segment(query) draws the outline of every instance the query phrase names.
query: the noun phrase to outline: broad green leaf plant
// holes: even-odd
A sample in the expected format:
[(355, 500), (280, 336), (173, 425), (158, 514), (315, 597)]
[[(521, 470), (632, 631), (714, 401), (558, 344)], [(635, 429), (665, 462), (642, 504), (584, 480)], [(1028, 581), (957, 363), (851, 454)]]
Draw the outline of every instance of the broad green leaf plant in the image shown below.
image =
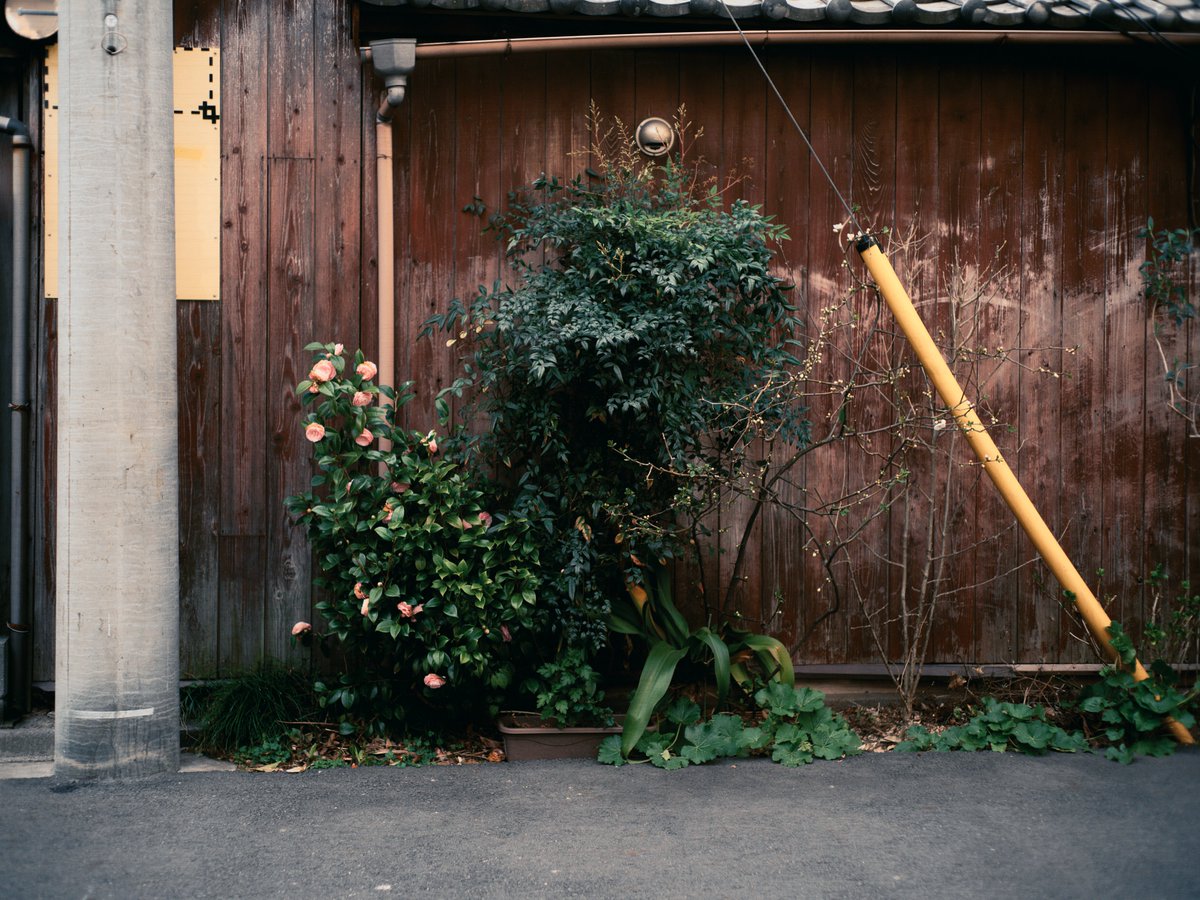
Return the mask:
[(1049, 720), (1044, 707), (984, 698), (982, 708), (965, 724), (931, 732), (922, 726), (912, 726), (896, 751), (1011, 751), (1040, 755), (1052, 752), (1088, 752), (1103, 747), (1108, 759), (1128, 765), (1139, 755), (1164, 756), (1172, 754), (1179, 743), (1164, 729), (1169, 717), (1191, 730), (1197, 721), (1190, 708), (1197, 702), (1197, 688), (1187, 692), (1180, 689), (1175, 671), (1162, 660), (1154, 660), (1147, 678), (1138, 682), (1131, 673), (1137, 655), (1133, 643), (1120, 624), (1114, 621), (1107, 630), (1112, 645), (1119, 657), (1118, 663), (1102, 667), (1099, 681), (1083, 688), (1076, 703), (1067, 705), (1079, 713), (1086, 730), (1067, 730)]
[(732, 757), (746, 757), (753, 753), (766, 754), (784, 766), (797, 767), (819, 759), (836, 760), (862, 753), (861, 740), (844, 719), (826, 706), (823, 692), (809, 688), (773, 682), (755, 692), (754, 699), (762, 712), (754, 724), (748, 724), (735, 714), (717, 714), (704, 721), (699, 704), (679, 697), (666, 708), (660, 729), (642, 733), (631, 751), (623, 746), (621, 736), (613, 735), (601, 743), (598, 762), (617, 765), (633, 762), (647, 762), (656, 767), (671, 770)]
[(316, 357), (311, 371), (296, 391), (308, 411), (303, 424), (319, 470), (309, 490), (287, 499), (287, 508), (306, 532), (316, 561), (315, 583), (324, 591), (315, 608), (325, 626), (320, 636), (308, 622), (297, 622), (292, 633), (303, 642), (317, 638), (340, 659), (340, 670), (316, 685), (322, 703), (349, 718), (369, 721), (380, 729), (406, 722), (416, 710), (475, 707), (493, 702), (516, 678), (515, 647), (530, 640), (538, 588), (538, 548), (526, 519), (500, 511), (489, 499), (478, 467), (457, 437), (408, 431), (396, 425), (396, 412), (412, 395), (378, 383), (376, 367), (359, 351), (350, 358), (340, 344), (309, 344)]
[(794, 672), (789, 652), (781, 642), (769, 636), (747, 632), (728, 626), (719, 633), (706, 625), (692, 630), (672, 600), (670, 570), (660, 565), (651, 568), (650, 589), (630, 583), (627, 597), (614, 601), (611, 622), (613, 632), (642, 637), (650, 646), (636, 689), (630, 699), (621, 742), (621, 752), (627, 757), (641, 739), (655, 711), (672, 685), (678, 664), (686, 658), (711, 667), (717, 693), (717, 708), (724, 706), (732, 681), (747, 689), (758, 679), (789, 690), (794, 683)]

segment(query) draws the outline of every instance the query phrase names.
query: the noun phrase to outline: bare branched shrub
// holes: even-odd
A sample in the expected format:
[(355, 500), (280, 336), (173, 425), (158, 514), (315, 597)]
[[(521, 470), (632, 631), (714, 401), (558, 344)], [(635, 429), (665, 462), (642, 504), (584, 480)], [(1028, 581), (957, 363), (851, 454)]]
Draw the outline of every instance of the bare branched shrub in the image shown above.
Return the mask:
[[(933, 390), (872, 284), (857, 277), (839, 301), (815, 311), (800, 364), (752, 387), (743, 399), (725, 405), (737, 422), (711, 452), (720, 465), (700, 463), (669, 473), (680, 485), (675, 526), (693, 536), (698, 557), (714, 512), (745, 511), (726, 578), (717, 591), (702, 585), (706, 611), (713, 616), (735, 616), (754, 528), (768, 506), (798, 524), (805, 537), (805, 557), (822, 569), (829, 604), (792, 643), (793, 652), (848, 601), (861, 611), (868, 635), (897, 688), (908, 717), (942, 608), (954, 597), (1011, 574), (1030, 560), (964, 581), (958, 563), (984, 542), (996, 539), (1016, 527), (1004, 518), (991, 533), (981, 533), (956, 527), (966, 504), (975, 503), (984, 474), (948, 409)], [(1011, 464), (1020, 451), (999, 412), (991, 408), (989, 389), (1006, 368), (1018, 367), (1053, 379), (1060, 375), (1045, 367), (1031, 368), (1020, 361), (1032, 348), (997, 346), (983, 331), (982, 309), (995, 301), (1006, 272), (994, 261), (980, 269), (954, 261), (938, 280), (938, 291), (922, 313), (937, 325), (931, 332)], [(805, 443), (769, 424), (760, 411), (777, 405), (823, 411), (810, 416), (810, 433)], [(887, 252), (913, 280), (923, 277), (922, 239), (910, 233), (888, 236)], [(817, 454), (846, 453), (858, 456), (833, 485), (804, 478), (801, 463)], [(778, 592), (755, 625), (766, 628), (784, 611)], [(891, 590), (879, 590), (879, 572), (890, 572)], [(664, 474), (643, 461), (648, 480)], [(894, 540), (879, 542), (878, 531), (886, 526)], [(740, 474), (734, 481), (721, 476), (732, 470)]]

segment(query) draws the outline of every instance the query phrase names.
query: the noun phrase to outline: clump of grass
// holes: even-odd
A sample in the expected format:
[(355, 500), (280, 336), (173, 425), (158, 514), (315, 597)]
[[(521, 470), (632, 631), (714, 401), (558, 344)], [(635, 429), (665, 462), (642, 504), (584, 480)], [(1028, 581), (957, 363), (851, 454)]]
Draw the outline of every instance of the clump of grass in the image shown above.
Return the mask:
[(312, 719), (317, 707), (308, 675), (267, 661), (249, 671), (224, 680), (212, 687), (207, 697), (197, 696), (200, 692), (190, 692), (183, 705), (191, 708), (199, 721), (198, 747), (203, 751), (230, 754), (242, 747), (259, 745), (288, 731), (287, 724)]

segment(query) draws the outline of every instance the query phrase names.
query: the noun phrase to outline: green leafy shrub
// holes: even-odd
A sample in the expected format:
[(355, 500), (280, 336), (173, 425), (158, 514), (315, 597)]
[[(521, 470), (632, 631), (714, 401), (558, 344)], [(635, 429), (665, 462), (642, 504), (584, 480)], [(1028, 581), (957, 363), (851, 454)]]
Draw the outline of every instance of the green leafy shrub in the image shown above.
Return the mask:
[(1101, 671), (1101, 681), (1082, 690), (1077, 706), (1080, 712), (1098, 719), (1098, 736), (1106, 745), (1106, 754), (1109, 759), (1128, 764), (1138, 755), (1165, 756), (1174, 752), (1178, 742), (1171, 736), (1161, 733), (1169, 717), (1190, 729), (1195, 725), (1195, 717), (1188, 708), (1196, 699), (1195, 689), (1190, 693), (1180, 692), (1175, 672), (1163, 661), (1157, 660), (1150, 666), (1147, 679), (1136, 681), (1131, 670), (1137, 655), (1132, 642), (1119, 623), (1113, 622), (1108, 629), (1111, 642), (1120, 659), (1120, 665), (1107, 665)]
[(604, 692), (599, 689), (600, 677), (598, 672), (588, 664), (585, 653), (580, 648), (570, 648), (558, 659), (539, 666), (536, 695), (537, 711), (541, 719), (555, 727), (563, 728), (583, 726), (612, 726), (614, 712), (604, 702)]
[(974, 715), (965, 725), (949, 727), (938, 733), (932, 733), (922, 726), (913, 726), (906, 734), (906, 739), (895, 747), (897, 752), (934, 750), (941, 751), (961, 750), (966, 751), (990, 750), (996, 752), (1013, 751), (1042, 756), (1050, 751), (1065, 752), (1087, 751), (1089, 746), (1083, 734), (1077, 731), (1070, 732), (1047, 720), (1045, 708), (1021, 703), (1001, 702), (991, 697), (985, 697), (982, 711)]
[(620, 735), (610, 736), (601, 744), (598, 761), (618, 766), (630, 761), (644, 761), (663, 769), (676, 769), (730, 757), (744, 757), (755, 751), (769, 752), (773, 760), (789, 767), (804, 765), (818, 759), (836, 760), (861, 753), (861, 741), (842, 717), (828, 708), (820, 691), (775, 682), (756, 692), (755, 700), (764, 713), (758, 725), (747, 725), (739, 716), (719, 713), (703, 721), (699, 704), (683, 698), (676, 699), (665, 711), (662, 727), (656, 732), (644, 732), (637, 742), (634, 759), (623, 749)]
[(1196, 316), (1195, 308), (1188, 296), (1188, 282), (1186, 264), (1194, 249), (1194, 237), (1200, 234), (1200, 230), (1156, 228), (1151, 217), (1144, 228), (1139, 229), (1137, 237), (1148, 241), (1149, 249), (1148, 257), (1139, 267), (1145, 297), (1158, 309), (1167, 314), (1176, 326), (1181, 326)]
[[(514, 282), (483, 289), (471, 304), (456, 301), (426, 324), (426, 332), (442, 329), (467, 346), (466, 373), (450, 390), (468, 398), (467, 421), (482, 413), (491, 424), (480, 445), (497, 472), (508, 473), (514, 507), (536, 524), (543, 582), (539, 612), (551, 646), (564, 643), (594, 651), (606, 644), (610, 600), (643, 578), (636, 560), (675, 557), (686, 543), (679, 510), (689, 501), (685, 473), (698, 464), (723, 465), (722, 444), (744, 437), (729, 427), (749, 414), (776, 421), (800, 442), (808, 432), (800, 410), (772, 402), (771, 391), (754, 388), (775, 382), (773, 374), (793, 364), (799, 325), (782, 282), (770, 272), (771, 244), (785, 238), (784, 229), (741, 200), (727, 206), (715, 185), (700, 185), (692, 168), (675, 159), (659, 166), (643, 163), (629, 142), (615, 141), (616, 152), (598, 136), (596, 172), (566, 184), (545, 175), (511, 195), (507, 214), (492, 220), (506, 247)], [(720, 469), (719, 476), (736, 480), (741, 471)]]
[[(410, 396), (375, 383), (376, 367), (357, 352), (351, 368), (339, 344), (310, 344), (317, 356), (310, 377), (299, 384), (298, 394), (312, 409), (305, 418), (305, 432), (313, 447), (318, 468), (312, 490), (287, 499), (288, 509), (305, 528), (317, 562), (316, 584), (326, 592), (315, 608), (325, 623), (325, 639), (339, 652), (342, 672), (315, 685), (323, 704), (350, 716), (372, 720), (379, 729), (401, 722), (416, 709), (477, 706), (495, 699), (515, 678), (514, 644), (529, 638), (537, 593), (537, 546), (523, 517), (503, 514), (489, 503), (479, 471), (459, 438), (406, 431), (396, 426), (396, 411)], [(301, 621), (292, 630), (302, 640), (312, 640), (311, 626)], [(379, 394), (394, 400), (394, 404), (376, 404)], [(390, 441), (390, 449), (381, 449), (380, 440)]]

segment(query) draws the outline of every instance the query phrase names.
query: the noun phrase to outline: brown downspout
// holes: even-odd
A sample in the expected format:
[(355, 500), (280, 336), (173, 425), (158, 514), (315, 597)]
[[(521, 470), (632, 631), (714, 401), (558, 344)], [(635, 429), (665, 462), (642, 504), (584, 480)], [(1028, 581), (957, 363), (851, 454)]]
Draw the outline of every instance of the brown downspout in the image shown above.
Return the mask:
[[(396, 384), (395, 352), (394, 241), (393, 153), (393, 111), (404, 101), (408, 77), (415, 65), (416, 39), (393, 39), (374, 42), (363, 52), (364, 60), (371, 62), (376, 72), (384, 80), (385, 90), (376, 116), (377, 216), (377, 303), (379, 336), (377, 355), (380, 384)], [(388, 440), (380, 439), (380, 449), (386, 451), (392, 446)], [(388, 402), (381, 395), (380, 404)]]

